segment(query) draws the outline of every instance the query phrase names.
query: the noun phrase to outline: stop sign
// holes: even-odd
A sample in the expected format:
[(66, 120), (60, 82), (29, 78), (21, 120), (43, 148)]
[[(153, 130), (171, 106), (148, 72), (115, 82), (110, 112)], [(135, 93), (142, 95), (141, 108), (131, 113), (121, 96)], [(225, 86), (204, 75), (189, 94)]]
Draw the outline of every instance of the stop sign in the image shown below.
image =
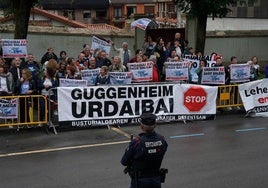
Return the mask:
[(191, 112), (195, 112), (199, 111), (206, 105), (207, 99), (207, 94), (205, 90), (202, 87), (198, 86), (191, 86), (184, 94), (184, 106)]

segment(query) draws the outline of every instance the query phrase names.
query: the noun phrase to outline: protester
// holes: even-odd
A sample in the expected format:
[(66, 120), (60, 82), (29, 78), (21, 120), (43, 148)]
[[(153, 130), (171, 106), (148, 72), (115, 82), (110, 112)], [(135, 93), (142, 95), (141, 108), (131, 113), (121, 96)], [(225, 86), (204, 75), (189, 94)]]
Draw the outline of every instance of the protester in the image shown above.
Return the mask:
[(110, 75), (108, 73), (108, 67), (106, 66), (102, 66), (100, 69), (100, 71), (96, 78), (95, 83), (95, 85), (103, 85), (110, 84)]
[(157, 66), (156, 61), (157, 63), (157, 59), (155, 55), (151, 55), (149, 59), (149, 61), (152, 61), (153, 63), (153, 80), (151, 81), (155, 82), (159, 82), (159, 77), (160, 77)]
[(57, 73), (57, 79), (64, 78), (66, 77), (67, 71), (67, 65), (66, 61), (62, 59), (62, 60), (59, 61), (59, 65)]
[(31, 73), (32, 77), (32, 81), (33, 79), (37, 85), (38, 79), (38, 75), (40, 70), (40, 66), (39, 65), (34, 59), (34, 58), (33, 54), (28, 54), (27, 58), (28, 60), (26, 61), (25, 68), (28, 68)]
[(258, 76), (257, 78), (257, 69), (255, 69), (252, 61), (248, 61), (247, 64), (250, 65), (250, 81), (252, 81), (257, 80)]
[(17, 83), (17, 79), (18, 81), (21, 77), (21, 72), (23, 68), (21, 65), (21, 59), (19, 57), (15, 57), (14, 59), (14, 63), (15, 63), (13, 67), (11, 68), (9, 72), (11, 72), (11, 73), (13, 77), (14, 83)]
[(130, 188), (142, 187), (147, 188), (161, 188), (161, 177), (165, 176), (165, 174), (160, 173), (160, 169), (162, 161), (167, 150), (168, 145), (165, 139), (162, 135), (157, 134), (154, 130), (156, 126), (156, 115), (149, 113), (143, 113), (140, 118), (141, 120), (141, 125), (140, 125), (142, 132), (139, 136), (132, 140), (126, 150), (121, 160), (121, 164), (127, 167), (125, 172), (129, 173), (131, 179), (131, 183)]
[(109, 71), (112, 72), (126, 72), (126, 67), (123, 65), (119, 56), (115, 56), (113, 59), (113, 64), (109, 66)]
[(11, 73), (7, 71), (7, 69), (5, 65), (0, 65), (0, 96), (5, 96), (12, 95), (14, 92), (14, 82), (13, 77)]
[(49, 59), (53, 59), (57, 61), (58, 59), (57, 55), (54, 53), (54, 49), (51, 47), (50, 46), (47, 50), (47, 51), (43, 56), (41, 60), (41, 62), (42, 66), (45, 62), (51, 60)]
[(100, 67), (105, 66), (109, 67), (112, 63), (111, 63), (110, 59), (107, 58), (107, 53), (103, 50), (101, 50), (97, 56), (96, 58), (95, 56), (96, 63), (96, 67), (98, 68), (102, 68)]
[(259, 77), (260, 69), (260, 65), (258, 64), (258, 60), (257, 56), (253, 56), (251, 59), (251, 60), (253, 63), (253, 68), (256, 70), (254, 71), (256, 74), (256, 81)]
[(142, 48), (142, 52), (145, 53), (149, 58), (152, 54), (153, 55), (155, 44), (156, 46), (156, 42), (153, 40), (152, 36), (148, 35), (143, 44)]
[(75, 79), (75, 74), (76, 70), (74, 66), (72, 65), (71, 65), (67, 67), (66, 72), (65, 78), (68, 79)]
[(60, 52), (60, 55), (57, 61), (58, 63), (63, 60), (66, 61), (68, 57), (67, 56), (66, 50), (65, 52), (64, 50)]
[(89, 61), (89, 65), (88, 69), (96, 69), (97, 67), (96, 66), (96, 62), (95, 57), (92, 56)]
[[(41, 82), (41, 85), (39, 85), (41, 92), (42, 95), (50, 98), (50, 99), (55, 101), (56, 99), (56, 95), (55, 91), (48, 92), (50, 91), (50, 90), (59, 86), (58, 80), (56, 78), (56, 71), (57, 64), (56, 60), (52, 59), (48, 61), (48, 62), (46, 65), (45, 75)], [(40, 120), (43, 121), (44, 121), (45, 115), (45, 100), (40, 100)]]
[(140, 55), (138, 56), (143, 56), (143, 53), (141, 49), (137, 49), (139, 50), (136, 50), (135, 56), (132, 58), (131, 58), (129, 62), (132, 63), (137, 62), (137, 56)]
[(157, 43), (154, 50), (154, 55), (156, 55), (157, 59), (157, 64), (158, 70), (160, 74), (160, 80), (163, 81), (164, 77), (163, 78), (162, 72), (164, 64), (164, 63), (166, 60), (168, 56), (168, 54), (166, 54), (166, 49), (164, 39), (161, 37), (159, 37), (157, 41)]
[(132, 56), (131, 50), (128, 48), (128, 44), (127, 42), (123, 42), (122, 44), (122, 48), (117, 48), (113, 42), (111, 42), (112, 46), (117, 53), (118, 51), (119, 55), (118, 55), (121, 59), (121, 60), (126, 67), (127, 63), (129, 63), (130, 59)]
[(198, 80), (197, 84), (201, 84), (202, 80), (202, 78), (203, 68), (207, 66), (207, 62), (206, 59), (201, 59), (200, 62), (200, 64), (197, 70), (196, 71), (196, 72), (198, 76)]
[[(35, 94), (36, 90), (36, 84), (35, 80), (32, 79), (32, 75), (30, 70), (28, 68), (24, 68), (22, 71), (22, 76), (17, 82), (15, 88), (15, 94), (18, 95), (31, 95)], [(30, 98), (26, 98), (22, 97), (23, 98), (19, 98), (19, 105), (20, 111), (19, 109), (20, 115), (20, 121), (21, 123), (25, 122), (29, 122), (30, 120), (29, 108), (32, 107), (31, 101)], [(32, 113), (31, 115), (33, 115)]]

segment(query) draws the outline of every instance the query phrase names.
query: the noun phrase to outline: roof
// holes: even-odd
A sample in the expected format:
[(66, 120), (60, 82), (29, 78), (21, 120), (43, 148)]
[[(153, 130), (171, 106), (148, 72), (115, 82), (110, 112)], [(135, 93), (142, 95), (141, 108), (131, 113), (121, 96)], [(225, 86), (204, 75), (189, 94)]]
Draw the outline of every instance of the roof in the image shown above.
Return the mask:
[(62, 9), (106, 9), (109, 7), (110, 3), (110, 1), (108, 0), (41, 0), (39, 4), (43, 7), (43, 9), (51, 10)]
[[(30, 13), (34, 13), (59, 22), (72, 27), (75, 28), (83, 28), (93, 30), (103, 30), (107, 31), (108, 30), (118, 31), (122, 30), (118, 28), (107, 24), (85, 24), (77, 21), (71, 20), (68, 19), (62, 16), (60, 16), (38, 8), (32, 8)], [(30, 19), (29, 23), (31, 23), (28, 25), (43, 26), (52, 26), (52, 22), (48, 20), (37, 20), (31, 21)], [(10, 16), (2, 18), (0, 18), (0, 23), (4, 23), (6, 22), (14, 19), (14, 17), (15, 16), (11, 15)]]

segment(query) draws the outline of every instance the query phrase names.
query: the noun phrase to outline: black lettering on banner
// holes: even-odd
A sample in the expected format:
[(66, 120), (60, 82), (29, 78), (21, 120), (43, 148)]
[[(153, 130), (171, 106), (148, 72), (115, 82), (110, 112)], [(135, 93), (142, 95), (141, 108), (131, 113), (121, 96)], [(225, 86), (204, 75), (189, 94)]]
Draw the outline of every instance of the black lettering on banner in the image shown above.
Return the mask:
[(118, 111), (118, 104), (114, 101), (105, 101), (104, 106), (104, 116), (112, 116), (116, 115), (116, 114)]
[(77, 102), (72, 102), (71, 107), (72, 105), (71, 109), (72, 107), (72, 116), (76, 118), (81, 118), (85, 116), (86, 112), (86, 102), (81, 102), (81, 106), (80, 113), (78, 113), (78, 111), (77, 106), (78, 106)]
[(139, 111), (140, 107), (140, 103), (139, 100), (135, 100), (135, 115), (140, 115)]
[(163, 86), (163, 94), (161, 95), (161, 93), (159, 93), (159, 96), (169, 96), (173, 96), (173, 86), (171, 85), (169, 86)]
[(159, 99), (155, 112), (156, 114), (160, 112), (158, 111), (164, 111), (164, 113), (168, 113), (168, 110), (165, 104), (164, 99)]
[(173, 98), (169, 98), (169, 101), (170, 111), (168, 112), (173, 113), (174, 109), (174, 99)]
[(142, 100), (142, 111), (146, 113), (153, 113), (154, 111), (154, 107), (153, 106), (154, 104), (153, 100)]
[(97, 116), (100, 117), (102, 117), (102, 110), (101, 112), (102, 107), (102, 103), (97, 101), (93, 102), (89, 102), (88, 109), (88, 115), (89, 117), (93, 117), (94, 112), (97, 112)]
[[(129, 101), (124, 101), (124, 102), (121, 108), (119, 115), (122, 116), (125, 114), (132, 115), (134, 115), (131, 105)], [(136, 110), (136, 106), (135, 104), (135, 108)], [(136, 100), (135, 103), (136, 105)]]
[(111, 99), (116, 98), (116, 92), (115, 88), (111, 87), (112, 88), (108, 88), (107, 91), (107, 98)]
[(193, 68), (197, 68), (198, 64), (197, 66), (197, 62), (192, 62), (192, 66)]
[(118, 92), (118, 98), (126, 98), (126, 88), (120, 87), (119, 86), (118, 90), (117, 94)]
[(78, 88), (74, 89), (71, 91), (71, 97), (75, 100), (81, 100), (82, 98), (82, 91)]
[[(149, 97), (157, 97), (157, 86), (151, 86), (149, 89)], [(159, 89), (160, 89), (160, 88), (159, 87)]]
[(90, 89), (84, 88), (84, 92), (83, 96), (84, 94), (84, 99), (85, 99), (89, 100), (93, 98), (94, 94), (94, 92), (93, 88), (88, 88)]
[(97, 88), (95, 92), (95, 97), (98, 99), (105, 99), (105, 92), (104, 88)]

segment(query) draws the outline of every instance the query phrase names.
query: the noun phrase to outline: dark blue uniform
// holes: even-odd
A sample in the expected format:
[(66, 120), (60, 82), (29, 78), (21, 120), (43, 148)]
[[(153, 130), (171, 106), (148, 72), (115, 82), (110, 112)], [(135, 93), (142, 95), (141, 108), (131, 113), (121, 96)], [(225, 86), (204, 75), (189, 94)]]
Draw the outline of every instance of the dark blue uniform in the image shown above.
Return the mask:
[(160, 176), (159, 171), (164, 155), (167, 150), (168, 145), (164, 137), (160, 135), (153, 131), (149, 133), (142, 133), (136, 138), (130, 142), (129, 146), (126, 150), (121, 160), (122, 165), (129, 167), (129, 173), (131, 177), (131, 188), (161, 188)]

